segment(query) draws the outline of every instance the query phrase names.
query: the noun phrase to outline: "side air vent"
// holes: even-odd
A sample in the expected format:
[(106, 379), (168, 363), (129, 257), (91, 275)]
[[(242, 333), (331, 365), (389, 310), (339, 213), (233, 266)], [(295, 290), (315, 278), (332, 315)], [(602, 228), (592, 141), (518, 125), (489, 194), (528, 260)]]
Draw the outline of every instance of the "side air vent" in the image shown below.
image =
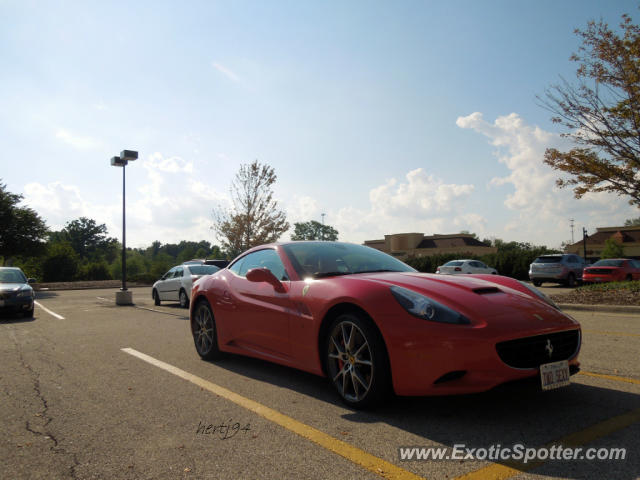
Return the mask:
[(473, 289), (473, 292), (480, 295), (494, 294), (498, 293), (502, 293), (503, 292), (499, 289), (495, 287), (486, 287), (484, 288), (479, 288)]

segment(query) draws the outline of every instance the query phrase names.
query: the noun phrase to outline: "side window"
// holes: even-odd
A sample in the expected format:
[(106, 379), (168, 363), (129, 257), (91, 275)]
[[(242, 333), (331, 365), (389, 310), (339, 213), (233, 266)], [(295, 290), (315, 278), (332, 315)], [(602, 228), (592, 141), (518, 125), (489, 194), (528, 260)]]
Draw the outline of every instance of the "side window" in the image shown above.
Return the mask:
[(254, 252), (246, 256), (238, 273), (240, 276), (245, 276), (248, 271), (253, 268), (268, 268), (278, 280), (287, 280), (288, 278), (283, 264), (275, 250), (269, 249), (265, 249)]
[(164, 278), (167, 279), (173, 278), (175, 273), (175, 267), (171, 269), (165, 274)]
[(237, 261), (232, 264), (232, 265), (228, 267), (228, 269), (238, 275), (240, 275), (240, 273), (239, 272), (245, 259), (245, 256)]
[(183, 267), (178, 267), (174, 276), (177, 278), (183, 277), (184, 271)]

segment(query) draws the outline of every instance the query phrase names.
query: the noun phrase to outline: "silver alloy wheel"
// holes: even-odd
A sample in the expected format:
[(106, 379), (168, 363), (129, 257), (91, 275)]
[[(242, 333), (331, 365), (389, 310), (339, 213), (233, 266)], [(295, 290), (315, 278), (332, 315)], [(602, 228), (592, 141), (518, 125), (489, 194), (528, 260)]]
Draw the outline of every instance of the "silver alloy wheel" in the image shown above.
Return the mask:
[(214, 340), (214, 325), (211, 312), (207, 306), (201, 303), (196, 312), (193, 327), (193, 334), (197, 350), (200, 355), (208, 355), (212, 351)]
[(366, 397), (371, 387), (374, 375), (374, 367), (370, 345), (361, 329), (354, 323), (350, 321), (342, 321), (335, 326), (329, 338), (327, 364), (330, 377), (341, 395), (346, 400), (352, 402), (360, 402)]

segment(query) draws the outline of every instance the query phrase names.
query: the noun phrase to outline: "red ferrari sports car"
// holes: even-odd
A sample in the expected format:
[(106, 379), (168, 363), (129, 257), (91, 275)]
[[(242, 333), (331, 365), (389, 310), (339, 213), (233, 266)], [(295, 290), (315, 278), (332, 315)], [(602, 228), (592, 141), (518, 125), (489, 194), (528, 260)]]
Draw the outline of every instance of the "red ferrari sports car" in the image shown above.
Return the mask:
[(640, 262), (634, 260), (624, 259), (604, 259), (596, 262), (591, 266), (584, 268), (582, 279), (583, 283), (592, 283), (616, 281), (635, 280), (640, 279)]
[(511, 278), (493, 275), (447, 276), (420, 273), (395, 258), (372, 248), (348, 243), (307, 241), (272, 244), (253, 248), (238, 257), (226, 268), (197, 281), (193, 288), (190, 315), (191, 328), (197, 352), (203, 359), (216, 359), (223, 351), (252, 356), (328, 377), (345, 403), (355, 408), (377, 402), (392, 390), (399, 395), (445, 395), (484, 391), (507, 381), (539, 376), (544, 390), (567, 385), (570, 375), (579, 371), (578, 354), (581, 343), (581, 331), (578, 323), (555, 306), (553, 302), (532, 287)]

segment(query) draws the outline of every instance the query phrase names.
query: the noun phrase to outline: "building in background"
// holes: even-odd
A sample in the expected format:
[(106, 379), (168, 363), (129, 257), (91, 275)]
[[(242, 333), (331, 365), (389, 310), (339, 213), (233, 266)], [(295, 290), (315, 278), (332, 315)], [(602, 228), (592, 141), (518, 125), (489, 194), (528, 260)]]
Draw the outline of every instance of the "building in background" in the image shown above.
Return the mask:
[(385, 235), (384, 239), (364, 241), (364, 245), (381, 251), (402, 259), (413, 256), (418, 257), (439, 254), (459, 254), (463, 256), (475, 255), (480, 256), (496, 252), (498, 250), (478, 240), (472, 235), (461, 233), (425, 236), (421, 233), (402, 233)]
[[(605, 240), (612, 239), (621, 245), (623, 248), (625, 258), (631, 258), (640, 259), (640, 226), (631, 226), (627, 227), (601, 227), (596, 229), (596, 233), (589, 235), (586, 242), (586, 256), (588, 260), (593, 261), (599, 259), (604, 248), (605, 248)], [(584, 245), (582, 240), (566, 247), (566, 252), (584, 256)]]

